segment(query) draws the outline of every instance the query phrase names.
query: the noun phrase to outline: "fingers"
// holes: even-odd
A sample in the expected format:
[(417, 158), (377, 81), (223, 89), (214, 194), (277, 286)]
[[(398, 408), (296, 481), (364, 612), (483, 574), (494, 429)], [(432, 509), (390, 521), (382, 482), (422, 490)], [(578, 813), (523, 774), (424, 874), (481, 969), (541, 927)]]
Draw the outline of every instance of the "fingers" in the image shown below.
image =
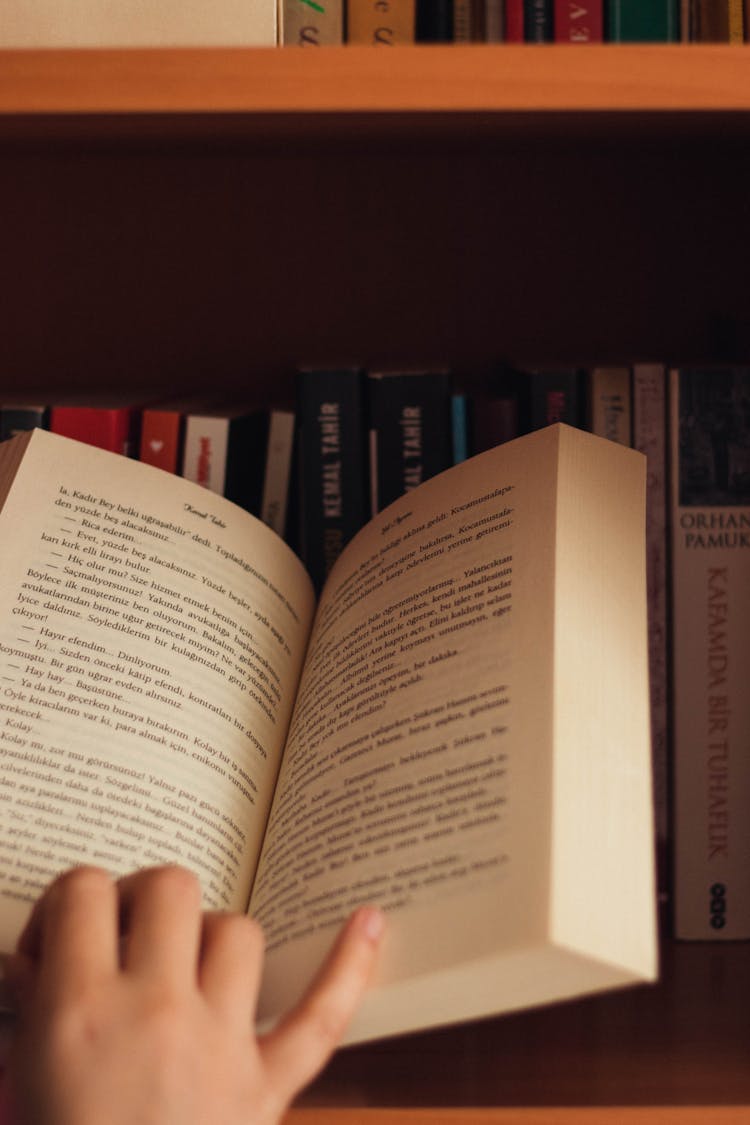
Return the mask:
[(384, 915), (375, 908), (363, 907), (354, 914), (345, 927), (318, 977), (298, 1007), (260, 1043), (260, 1047), (270, 1078), (289, 1100), (321, 1070), (338, 1044), (365, 991), (373, 969), (377, 952), (384, 929)]
[(65, 988), (76, 990), (94, 985), (117, 969), (118, 916), (116, 887), (107, 873), (97, 868), (81, 867), (67, 872), (53, 882), (37, 903), (18, 943), (19, 956), (28, 963), (39, 963), (41, 975)]
[(119, 881), (121, 925), (124, 933), (122, 958), (124, 971), (151, 978), (168, 987), (183, 988), (187, 981), (196, 982), (202, 923), (201, 894), (197, 877), (182, 867), (161, 867), (137, 872)]
[(199, 971), (200, 988), (209, 1003), (239, 1032), (249, 1033), (252, 1029), (263, 962), (264, 941), (261, 927), (247, 915), (206, 913), (203, 919), (203, 929)]

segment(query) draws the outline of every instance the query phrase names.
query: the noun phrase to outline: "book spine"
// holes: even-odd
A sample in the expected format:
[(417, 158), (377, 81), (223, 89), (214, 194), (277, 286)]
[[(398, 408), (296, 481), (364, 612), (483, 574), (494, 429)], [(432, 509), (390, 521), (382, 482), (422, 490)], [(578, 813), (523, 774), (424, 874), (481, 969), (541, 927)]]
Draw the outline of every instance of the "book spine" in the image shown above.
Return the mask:
[(553, 42), (555, 37), (554, 22), (554, 7), (553, 0), (524, 0), (524, 38), (526, 42), (538, 43)]
[(713, 43), (725, 43), (730, 41), (730, 0), (693, 0), (691, 16), (691, 39), (696, 42)]
[(631, 370), (626, 367), (601, 367), (590, 370), (588, 395), (589, 405), (589, 428), (592, 433), (627, 446), (632, 444), (632, 393)]
[(511, 372), (501, 378), (506, 387), (506, 393), (516, 393), (518, 397), (518, 413), (519, 435), (560, 422), (579, 428), (585, 427), (586, 420), (584, 379), (580, 371), (563, 369), (526, 372)]
[(453, 28), (453, 0), (416, 0), (416, 40), (420, 42), (452, 42)]
[(520, 393), (518, 385), (499, 376), (497, 384), (475, 395), (472, 404), (472, 453), (477, 454), (520, 436)]
[(450, 399), (451, 419), (451, 431), (453, 458), (453, 463), (457, 464), (467, 459), (470, 455), (470, 427), (469, 402), (467, 394), (453, 394)]
[(385, 3), (381, 0), (347, 0), (347, 42), (356, 45), (383, 46), (394, 46), (414, 43), (416, 32), (416, 21), (415, 0), (389, 0)]
[(692, 0), (680, 0), (680, 10), (679, 14), (680, 26), (680, 41), (684, 43), (690, 42), (692, 38), (691, 25), (692, 27)]
[(663, 900), (669, 895), (669, 845), (670, 823), (669, 770), (668, 661), (667, 643), (668, 631), (667, 580), (668, 576), (666, 406), (666, 371), (662, 364), (636, 364), (633, 369), (633, 447), (647, 457), (646, 534), (647, 598), (648, 602), (650, 705), (658, 889)]
[(277, 0), (215, 0), (210, 4), (185, 3), (181, 0), (162, 0), (158, 3), (145, 3), (140, 0), (119, 0), (115, 4), (98, 0), (76, 0), (72, 3), (60, 3), (56, 0), (3, 0), (0, 24), (0, 48), (185, 48), (275, 46), (278, 41)]
[(603, 0), (554, 0), (554, 20), (555, 42), (559, 44), (567, 43), (572, 44), (599, 43), (603, 41)]
[(188, 415), (186, 422), (182, 476), (191, 481), (223, 496), (252, 514), (259, 515), (268, 432), (268, 411), (260, 411), (246, 415)]
[(505, 24), (504, 9), (504, 0), (484, 0), (481, 8), (482, 26), (482, 39), (486, 42), (501, 42), (505, 39), (504, 28)]
[(186, 417), (183, 462), (181, 475), (186, 479), (213, 492), (224, 495), (229, 441), (230, 419), (192, 414)]
[(744, 42), (745, 38), (745, 21), (744, 4), (743, 0), (729, 0), (728, 21), (728, 39), (729, 43), (738, 45)]
[(184, 415), (179, 411), (145, 409), (142, 414), (139, 456), (141, 461), (176, 475), (180, 471), (182, 463), (184, 428)]
[(298, 377), (298, 422), (301, 555), (316, 587), (320, 589), (342, 549), (368, 519), (363, 384), (361, 371), (345, 370), (302, 370)]
[(680, 0), (609, 0), (606, 12), (606, 37), (609, 41), (624, 42), (666, 42), (679, 41), (680, 35), (679, 21), (680, 7)]
[(44, 406), (4, 406), (0, 411), (0, 441), (8, 439), (35, 428), (47, 429), (49, 425), (49, 409)]
[(267, 453), (270, 418), (270, 410), (260, 410), (232, 418), (230, 427), (224, 496), (255, 516), (260, 516), (263, 484)]
[(457, 43), (467, 43), (476, 41), (479, 37), (477, 14), (474, 0), (453, 0), (453, 23), (452, 40)]
[(279, 0), (279, 43), (283, 46), (330, 46), (341, 45), (344, 41), (344, 0)]
[(505, 5), (505, 16), (504, 37), (506, 42), (524, 42), (524, 8), (525, 0), (506, 0)]
[(64, 406), (51, 408), (49, 427), (51, 431), (106, 450), (127, 456), (133, 455), (137, 446), (135, 442), (138, 415), (136, 411), (125, 408), (96, 408), (72, 406)]
[(370, 433), (370, 459), (371, 503), (373, 515), (407, 492), (450, 466), (453, 461), (450, 413), (450, 381), (446, 372), (425, 372), (409, 374), (392, 374), (370, 373), (368, 380), (368, 418)]
[(270, 414), (260, 513), (260, 519), (278, 533), (283, 539), (286, 535), (288, 506), (294, 443), (295, 417), (292, 411), (273, 410)]
[(750, 660), (750, 368), (718, 370), (682, 370), (671, 372), (672, 540), (672, 627), (674, 755), (674, 863), (675, 935), (683, 939), (750, 939), (750, 755), (748, 749), (750, 710), (747, 670)]

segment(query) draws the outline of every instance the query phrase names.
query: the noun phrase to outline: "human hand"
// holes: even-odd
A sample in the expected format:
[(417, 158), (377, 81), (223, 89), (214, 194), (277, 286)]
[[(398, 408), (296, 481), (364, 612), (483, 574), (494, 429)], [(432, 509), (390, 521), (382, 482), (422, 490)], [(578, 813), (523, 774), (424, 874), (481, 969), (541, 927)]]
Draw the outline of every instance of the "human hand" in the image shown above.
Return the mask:
[(263, 940), (259, 926), (245, 915), (202, 913), (198, 881), (183, 868), (167, 867), (141, 871), (116, 882), (97, 868), (77, 868), (56, 880), (37, 903), (10, 965), (9, 982), (17, 1000), (19, 1024), (9, 1066), (11, 1097), (21, 1125), (262, 1125), (275, 1125), (299, 1090), (315, 1077), (333, 1053), (366, 988), (383, 928), (383, 916), (373, 908), (362, 908), (349, 920), (315, 982), (302, 1002), (270, 1034), (258, 1039), (252, 1028), (262, 966)]

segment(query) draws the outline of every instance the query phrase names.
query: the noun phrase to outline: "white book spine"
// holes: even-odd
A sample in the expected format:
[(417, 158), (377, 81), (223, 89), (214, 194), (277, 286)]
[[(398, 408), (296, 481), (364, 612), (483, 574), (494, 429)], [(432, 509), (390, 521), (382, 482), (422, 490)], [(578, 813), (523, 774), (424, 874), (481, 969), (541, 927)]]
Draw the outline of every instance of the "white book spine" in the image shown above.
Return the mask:
[(2, 0), (0, 19), (0, 48), (82, 48), (274, 46), (277, 41), (277, 0), (217, 0), (210, 4), (201, 4), (191, 0), (116, 0), (22, 0)]
[(191, 481), (224, 496), (227, 458), (228, 454), (230, 422), (226, 418), (191, 415), (186, 421), (185, 443), (182, 476)]
[(262, 521), (283, 537), (285, 533), (293, 451), (295, 416), (291, 411), (274, 410), (270, 413), (268, 440), (260, 516)]
[(632, 391), (631, 370), (627, 367), (599, 367), (592, 369), (589, 375), (590, 426), (592, 433), (627, 446), (631, 446), (632, 434), (632, 407), (631, 403)]

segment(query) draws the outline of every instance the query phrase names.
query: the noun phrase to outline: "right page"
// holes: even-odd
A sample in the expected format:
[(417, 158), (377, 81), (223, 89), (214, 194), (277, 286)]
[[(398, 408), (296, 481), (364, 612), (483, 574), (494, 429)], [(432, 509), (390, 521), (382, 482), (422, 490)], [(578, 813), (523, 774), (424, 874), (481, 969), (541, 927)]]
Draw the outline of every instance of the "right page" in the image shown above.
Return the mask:
[(389, 506), (360, 533), (340, 558), (321, 597), (250, 906), (266, 929), (269, 949), (261, 1015), (272, 1020), (301, 993), (343, 919), (359, 901), (376, 901), (392, 916), (378, 978), (350, 1035), (356, 1040), (547, 1001), (654, 975), (653, 839), (650, 776), (644, 547), (644, 459), (630, 449), (559, 425), (487, 452), (444, 473)]

